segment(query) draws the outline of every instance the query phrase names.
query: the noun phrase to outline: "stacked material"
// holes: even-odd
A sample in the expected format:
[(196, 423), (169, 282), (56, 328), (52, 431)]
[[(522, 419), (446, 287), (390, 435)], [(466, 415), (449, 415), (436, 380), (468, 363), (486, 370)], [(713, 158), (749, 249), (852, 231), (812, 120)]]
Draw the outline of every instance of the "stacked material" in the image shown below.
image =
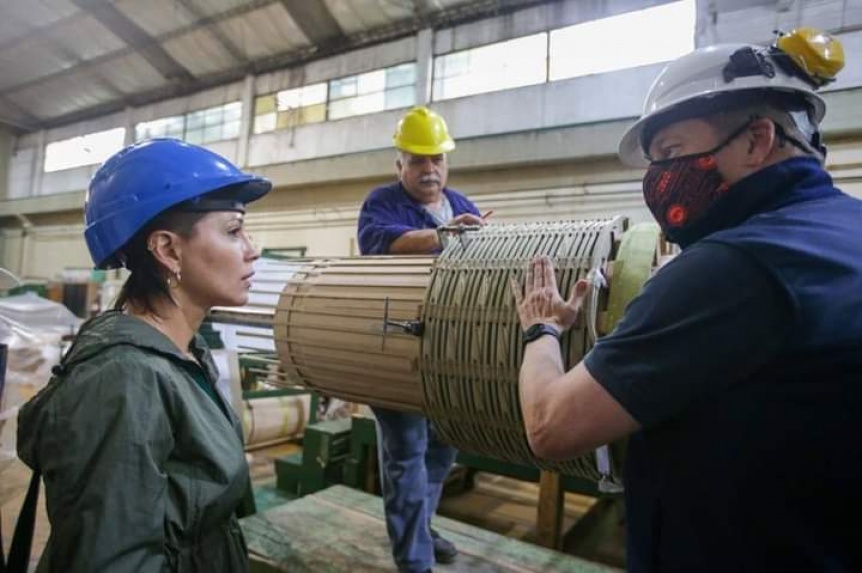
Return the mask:
[(263, 397), (243, 401), (242, 421), (243, 431), (246, 448), (251, 449), (262, 447), (290, 439), (301, 437), (310, 419), (311, 395), (310, 393), (290, 396)]
[(51, 376), (51, 369), (59, 360), (68, 343), (65, 339), (76, 332), (81, 321), (63, 305), (40, 297), (31, 292), (13, 296), (0, 298), (0, 342), (8, 347), (4, 375), (5, 387), (0, 400), (0, 460), (14, 459), (17, 429), (16, 420), (19, 408), (47, 384)]

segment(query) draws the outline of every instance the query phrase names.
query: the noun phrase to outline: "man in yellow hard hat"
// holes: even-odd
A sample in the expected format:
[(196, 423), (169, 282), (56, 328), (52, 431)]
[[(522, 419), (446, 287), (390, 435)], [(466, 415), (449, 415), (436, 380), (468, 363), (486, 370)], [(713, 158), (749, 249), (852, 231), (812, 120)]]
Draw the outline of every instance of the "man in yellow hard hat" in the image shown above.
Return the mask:
[(519, 390), (525, 429), (535, 454), (545, 459), (568, 459), (629, 435), (625, 476), (629, 571), (635, 572), (862, 571), (860, 524), (862, 504), (862, 202), (837, 190), (825, 169), (820, 127), (827, 105), (816, 91), (844, 64), (840, 44), (827, 35), (803, 29), (779, 38), (773, 46), (721, 45), (700, 49), (669, 64), (659, 75), (647, 97), (643, 115), (624, 135), (619, 150), (624, 162), (648, 166), (643, 182), (644, 200), (667, 237), (682, 247), (682, 253), (660, 269), (627, 308), (620, 324), (573, 369), (565, 372), (558, 336), (575, 321), (588, 285), (579, 282), (568, 301), (560, 297), (551, 261), (539, 257), (528, 269), (525, 286), (513, 285), (525, 338)]
[[(442, 117), (426, 107), (417, 107), (410, 110), (399, 122), (394, 138), (396, 153), (395, 166), (399, 181), (373, 190), (362, 205), (358, 225), (358, 240), (361, 253), (367, 255), (439, 253), (443, 247), (441, 228), (481, 225), (485, 223), (474, 204), (460, 193), (447, 187), (448, 167), (447, 155), (456, 146)], [(400, 572), (421, 572), (430, 570), (436, 562), (449, 563), (455, 559), (458, 552), (452, 543), (440, 537), (430, 526), (431, 517), (435, 513), (444, 481), (455, 458), (457, 451), (438, 439), (430, 422), (425, 417), (379, 408), (373, 408), (377, 423), (381, 482), (388, 533), (392, 544), (392, 554)]]

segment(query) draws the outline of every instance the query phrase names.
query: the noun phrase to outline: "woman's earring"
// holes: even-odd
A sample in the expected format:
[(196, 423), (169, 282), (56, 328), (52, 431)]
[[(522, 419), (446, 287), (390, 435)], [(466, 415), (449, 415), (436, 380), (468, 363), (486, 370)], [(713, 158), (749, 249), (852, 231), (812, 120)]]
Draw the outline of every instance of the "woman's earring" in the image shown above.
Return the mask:
[(175, 288), (179, 286), (181, 282), (181, 273), (178, 269), (177, 271), (172, 271), (168, 276), (166, 280), (166, 285), (167, 283), (168, 288)]

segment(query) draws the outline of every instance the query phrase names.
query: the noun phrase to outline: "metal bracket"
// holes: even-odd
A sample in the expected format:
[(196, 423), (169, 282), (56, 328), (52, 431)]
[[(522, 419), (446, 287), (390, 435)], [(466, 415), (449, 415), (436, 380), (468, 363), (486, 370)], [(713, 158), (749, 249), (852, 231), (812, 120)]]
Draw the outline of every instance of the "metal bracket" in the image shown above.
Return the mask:
[(421, 337), (424, 332), (424, 323), (420, 321), (385, 321), (385, 327), (395, 327), (401, 329), (404, 333), (413, 335), (419, 337)]
[(381, 348), (385, 346), (386, 337), (391, 328), (395, 328), (406, 334), (421, 337), (424, 332), (424, 323), (418, 320), (412, 321), (395, 321), (389, 319), (389, 297), (385, 297), (384, 302), (384, 312), (382, 329), (383, 333)]
[(624, 492), (624, 487), (622, 483), (616, 479), (612, 472), (611, 454), (610, 449), (607, 445), (603, 445), (595, 450), (597, 469), (600, 475), (598, 486), (599, 491), (603, 493), (618, 494)]

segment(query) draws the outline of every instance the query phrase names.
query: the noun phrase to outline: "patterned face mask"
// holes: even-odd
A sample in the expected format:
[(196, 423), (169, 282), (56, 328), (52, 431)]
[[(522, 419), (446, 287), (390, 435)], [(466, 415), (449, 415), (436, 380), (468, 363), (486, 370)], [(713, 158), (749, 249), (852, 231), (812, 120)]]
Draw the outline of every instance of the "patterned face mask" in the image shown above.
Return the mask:
[(669, 159), (652, 161), (643, 180), (643, 190), (645, 202), (667, 237), (672, 242), (679, 243), (679, 236), (687, 228), (703, 219), (715, 203), (725, 195), (729, 186), (717, 169), (715, 155), (748, 128), (750, 120), (714, 148), (708, 151)]

